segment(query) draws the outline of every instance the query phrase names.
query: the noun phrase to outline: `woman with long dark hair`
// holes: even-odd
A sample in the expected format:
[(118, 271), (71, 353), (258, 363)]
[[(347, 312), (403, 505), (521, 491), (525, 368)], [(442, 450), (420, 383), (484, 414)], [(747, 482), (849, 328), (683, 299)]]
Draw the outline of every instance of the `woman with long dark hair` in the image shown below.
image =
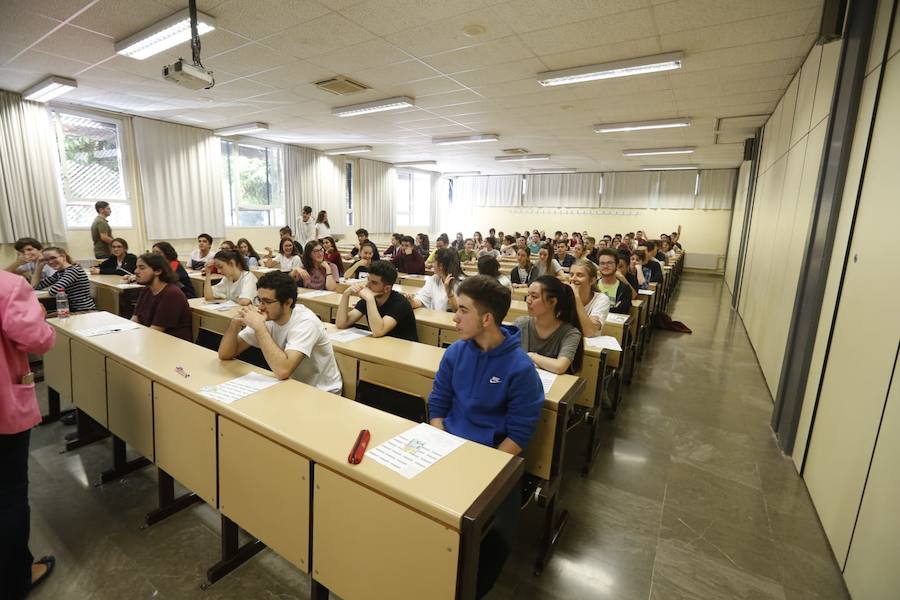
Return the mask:
[(336, 245), (334, 238), (330, 236), (326, 236), (320, 240), (323, 246), (325, 253), (325, 259), (335, 265), (337, 268), (339, 276), (344, 275), (344, 270), (343, 259)]
[(425, 233), (418, 233), (416, 236), (416, 249), (423, 257), (423, 258), (427, 259), (430, 253), (430, 243), (429, 236)]
[(249, 268), (261, 266), (260, 265), (261, 260), (259, 255), (255, 250), (250, 242), (245, 238), (239, 238), (237, 244), (237, 248), (244, 259), (245, 265)]
[(328, 219), (327, 211), (323, 210), (320, 210), (317, 216), (315, 228), (316, 234), (316, 238), (320, 240), (331, 235), (330, 226)]
[[(169, 242), (165, 241), (160, 241), (153, 244), (152, 249), (153, 253), (162, 255), (169, 263), (178, 280), (177, 284), (184, 294), (187, 299), (196, 298), (196, 291), (188, 274), (178, 259), (177, 252)], [(133, 281), (134, 276), (127, 276), (125, 278)]]
[(514, 323), (521, 331), (522, 346), (537, 367), (558, 374), (577, 372), (580, 368), (583, 356), (582, 331), (578, 313), (577, 301), (572, 289), (554, 277), (542, 276), (530, 285), (526, 299), (528, 315), (516, 319)]
[(305, 245), (302, 257), (302, 267), (298, 272), (301, 287), (310, 289), (335, 291), (339, 275), (336, 266), (325, 259), (324, 246), (317, 240), (312, 240)]
[(456, 292), (459, 285), (465, 276), (460, 264), (457, 251), (452, 248), (441, 248), (436, 251), (433, 266), (434, 274), (426, 279), (425, 284), (416, 294), (407, 296), (413, 309), (422, 307), (442, 311), (456, 311), (458, 307)]

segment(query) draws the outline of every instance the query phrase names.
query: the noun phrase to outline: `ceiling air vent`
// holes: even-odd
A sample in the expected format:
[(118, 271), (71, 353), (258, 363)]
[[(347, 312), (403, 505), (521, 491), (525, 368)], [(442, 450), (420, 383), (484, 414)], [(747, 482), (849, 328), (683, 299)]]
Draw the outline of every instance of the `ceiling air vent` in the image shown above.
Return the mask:
[(363, 91), (370, 89), (368, 86), (352, 80), (343, 76), (335, 77), (313, 83), (314, 85), (323, 90), (338, 95), (345, 95)]
[(522, 148), (510, 148), (502, 150), (503, 154), (516, 155), (521, 155), (528, 154), (529, 150)]

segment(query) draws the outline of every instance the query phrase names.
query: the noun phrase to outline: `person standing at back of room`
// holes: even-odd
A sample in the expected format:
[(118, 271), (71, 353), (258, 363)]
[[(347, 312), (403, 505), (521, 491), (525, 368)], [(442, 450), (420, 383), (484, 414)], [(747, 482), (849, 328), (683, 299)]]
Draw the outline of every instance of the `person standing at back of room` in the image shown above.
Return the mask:
[(331, 235), (330, 225), (328, 219), (327, 211), (323, 210), (320, 210), (317, 216), (315, 227), (315, 235), (316, 239), (320, 240)]
[(30, 369), (28, 354), (44, 354), (54, 346), (55, 331), (44, 319), (45, 313), (28, 284), (22, 277), (6, 272), (0, 272), (0, 402), (0, 594), (5, 599), (21, 600), (51, 573), (55, 563), (55, 557), (47, 556), (35, 562), (29, 548), (30, 524), (30, 510), (28, 502), (28, 465), (30, 430), (42, 421), (35, 393), (34, 376)]
[(315, 239), (316, 239), (316, 224), (312, 217), (312, 208), (309, 206), (303, 206), (301, 220), (300, 220), (297, 236), (297, 240), (301, 247), (304, 247), (306, 243)]
[(110, 203), (103, 201), (99, 201), (95, 203), (95, 209), (97, 214), (91, 226), (91, 235), (93, 242), (94, 257), (98, 259), (105, 259), (111, 257), (111, 244), (113, 240), (112, 230), (107, 220), (111, 213)]

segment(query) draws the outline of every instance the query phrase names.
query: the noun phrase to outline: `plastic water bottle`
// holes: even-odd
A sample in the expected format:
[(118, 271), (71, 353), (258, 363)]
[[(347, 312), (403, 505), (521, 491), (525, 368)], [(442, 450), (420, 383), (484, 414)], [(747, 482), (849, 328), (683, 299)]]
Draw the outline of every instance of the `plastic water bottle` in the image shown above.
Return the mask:
[(60, 291), (60, 292), (56, 294), (56, 303), (57, 315), (59, 319), (67, 319), (70, 315), (70, 311), (69, 307), (68, 298), (64, 291)]

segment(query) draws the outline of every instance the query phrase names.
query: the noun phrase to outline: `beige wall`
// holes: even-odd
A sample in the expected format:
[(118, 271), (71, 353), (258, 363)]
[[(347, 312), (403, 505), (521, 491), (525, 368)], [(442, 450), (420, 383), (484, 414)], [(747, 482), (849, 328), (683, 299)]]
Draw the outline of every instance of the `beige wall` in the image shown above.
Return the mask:
[(725, 281), (730, 291), (734, 293), (738, 257), (741, 237), (747, 204), (747, 194), (750, 182), (752, 163), (744, 160), (739, 170), (737, 187), (731, 221), (730, 235), (728, 240), (725, 276)]

